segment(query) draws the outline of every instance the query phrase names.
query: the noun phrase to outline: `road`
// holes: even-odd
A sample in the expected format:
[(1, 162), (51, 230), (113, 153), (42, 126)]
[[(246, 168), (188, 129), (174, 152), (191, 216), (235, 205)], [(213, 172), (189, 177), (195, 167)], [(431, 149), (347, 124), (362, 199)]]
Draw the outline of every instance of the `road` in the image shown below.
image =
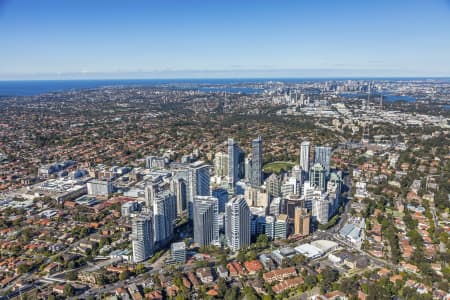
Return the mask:
[[(347, 222), (349, 215), (351, 204), (353, 198), (350, 195), (347, 199), (343, 199), (347, 201), (344, 206), (344, 212), (342, 213), (338, 222), (336, 225), (328, 229), (327, 231), (331, 233), (338, 233)], [(351, 191), (352, 185), (350, 175), (345, 175), (343, 179), (344, 183), (343, 187), (344, 186), (346, 187), (347, 191)]]
[(20, 295), (29, 291), (35, 287), (34, 283), (29, 285), (26, 285), (15, 291), (5, 296), (0, 296), (0, 300), (5, 300), (12, 299)]

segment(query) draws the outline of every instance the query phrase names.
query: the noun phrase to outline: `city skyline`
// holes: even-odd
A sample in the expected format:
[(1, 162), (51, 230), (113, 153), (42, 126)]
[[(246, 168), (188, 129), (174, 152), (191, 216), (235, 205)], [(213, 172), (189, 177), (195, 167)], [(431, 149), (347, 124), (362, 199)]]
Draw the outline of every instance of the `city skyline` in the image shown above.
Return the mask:
[(7, 299), (125, 299), (180, 300), (380, 299), (419, 300), (450, 299), (450, 21), (450, 0), (345, 1), (251, 0), (244, 1), (96, 0), (0, 0), (0, 230), (0, 300)]
[(296, 1), (286, 1), (281, 5), (272, 1), (239, 3), (235, 1), (224, 3), (207, 3), (200, 1), (173, 4), (157, 1), (140, 2), (132, 6), (114, 1), (90, 3), (83, 1), (61, 3), (47, 0), (36, 3), (29, 1), (2, 1), (0, 5), (0, 31), (5, 46), (0, 51), (0, 80), (41, 79), (145, 78), (323, 77), (395, 76), (449, 76), (450, 59), (447, 54), (450, 50), (449, 34), (446, 29), (450, 26), (450, 6), (447, 1), (380, 1), (375, 5), (353, 1), (338, 3), (324, 0), (312, 3), (300, 3)]
[(450, 245), (448, 233), (448, 202), (450, 170), (448, 161), (450, 81), (434, 80), (337, 80), (247, 82), (238, 80), (227, 84), (228, 93), (205, 81), (185, 85), (123, 86), (57, 91), (31, 96), (4, 96), (0, 98), (0, 132), (3, 142), (0, 152), (0, 226), (2, 297), (11, 299), (21, 295), (30, 299), (90, 299), (103, 297), (170, 299), (225, 299), (285, 299), (292, 297), (314, 299), (330, 299), (329, 294), (348, 299), (444, 299), (449, 297), (450, 267), (446, 259)]

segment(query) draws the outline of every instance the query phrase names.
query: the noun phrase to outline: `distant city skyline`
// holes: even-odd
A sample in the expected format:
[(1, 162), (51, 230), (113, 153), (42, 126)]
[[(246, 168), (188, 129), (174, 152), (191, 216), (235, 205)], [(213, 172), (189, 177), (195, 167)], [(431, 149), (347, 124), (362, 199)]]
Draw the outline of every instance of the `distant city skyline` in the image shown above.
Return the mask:
[(0, 0), (0, 33), (2, 40), (0, 51), (0, 80), (45, 79), (195, 78), (344, 77), (450, 77), (450, 1), (443, 0), (427, 1), (411, 0), (366, 2), (353, 0), (341, 1), (322, 0), (318, 1), (191, 1), (187, 2), (155, 1), (136, 1), (130, 4), (119, 1), (65, 1), (47, 0), (37, 1), (15, 0)]

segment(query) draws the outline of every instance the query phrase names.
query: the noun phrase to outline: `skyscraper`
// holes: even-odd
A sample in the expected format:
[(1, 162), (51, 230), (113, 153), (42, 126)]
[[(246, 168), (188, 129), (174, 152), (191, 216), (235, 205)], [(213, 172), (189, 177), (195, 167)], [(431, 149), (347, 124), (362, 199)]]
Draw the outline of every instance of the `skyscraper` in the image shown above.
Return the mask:
[(329, 203), (328, 194), (324, 193), (319, 192), (321, 191), (317, 191), (313, 193), (312, 206), (312, 215), (315, 220), (321, 224), (327, 223), (329, 219)]
[(262, 139), (260, 135), (259, 137), (253, 140), (252, 141), (252, 161), (250, 179), (250, 184), (253, 186), (260, 186), (262, 183), (262, 165), (263, 161), (262, 152)]
[(283, 239), (287, 238), (288, 234), (288, 216), (284, 214), (280, 214), (277, 218), (274, 225), (274, 238), (276, 239), (278, 238)]
[(270, 239), (274, 239), (275, 235), (275, 217), (270, 215), (268, 216), (266, 216), (265, 233)]
[(251, 156), (251, 155), (245, 159), (245, 163), (244, 166), (245, 172), (244, 177), (246, 181), (250, 182), (252, 173), (252, 166), (253, 162)]
[(155, 242), (159, 242), (163, 243), (171, 239), (173, 234), (174, 228), (174, 224), (176, 217), (176, 197), (168, 191), (164, 191), (157, 194), (154, 199), (153, 204), (154, 230), (154, 238)]
[(214, 172), (215, 176), (222, 177), (228, 176), (228, 154), (222, 152), (218, 152), (215, 154), (214, 161)]
[(209, 170), (210, 166), (206, 164), (202, 161), (197, 161), (199, 162), (192, 163), (189, 168), (188, 181), (189, 181), (188, 188), (188, 208), (189, 218), (192, 219), (193, 217), (193, 202), (195, 196), (210, 196), (210, 175)]
[(266, 180), (266, 187), (268, 194), (272, 197), (280, 197), (281, 195), (281, 179), (274, 173), (272, 173)]
[(139, 262), (143, 261), (147, 259), (152, 255), (153, 251), (153, 232), (152, 219), (151, 215), (142, 214), (132, 219), (132, 236), (131, 234), (133, 253), (133, 262)]
[(303, 236), (305, 236), (309, 235), (310, 231), (310, 215), (308, 212), (306, 208), (296, 207), (295, 209), (294, 228), (294, 232), (295, 234), (299, 234)]
[(227, 190), (223, 188), (217, 188), (212, 191), (212, 196), (217, 198), (219, 202), (219, 213), (224, 213), (225, 211), (225, 206), (228, 201), (228, 197), (229, 195)]
[(315, 163), (311, 169), (310, 174), (310, 183), (314, 186), (318, 188), (320, 188), (320, 190), (325, 191), (326, 185), (326, 173), (325, 169), (322, 164), (318, 163)]
[(208, 196), (195, 196), (193, 204), (194, 237), (194, 242), (200, 246), (204, 246), (212, 244), (218, 244), (219, 242), (218, 210), (218, 199), (214, 197)]
[(239, 153), (238, 170), (238, 177), (239, 179), (243, 179), (245, 176), (245, 152), (241, 149), (239, 149)]
[(183, 176), (181, 172), (177, 174), (176, 174), (172, 180), (171, 179), (170, 185), (172, 193), (176, 196), (176, 201), (177, 215), (181, 215), (187, 208), (187, 196), (188, 186), (186, 178), (188, 176)]
[(328, 176), (330, 172), (330, 165), (332, 149), (331, 147), (323, 146), (316, 146), (314, 150), (314, 163), (319, 163), (325, 168), (326, 176)]
[(158, 179), (147, 181), (145, 184), (144, 190), (144, 194), (145, 206), (150, 208), (153, 204), (154, 199), (156, 194), (158, 191), (158, 185), (160, 182), (159, 177)]
[(227, 243), (232, 251), (236, 251), (249, 245), (251, 240), (251, 213), (249, 208), (243, 196), (241, 195), (232, 199), (226, 204), (225, 225), (225, 231)]
[(231, 138), (229, 138), (228, 141), (228, 186), (230, 190), (235, 188), (234, 187), (236, 182), (238, 181), (239, 177), (239, 149), (237, 143)]
[(309, 175), (310, 163), (310, 143), (309, 141), (305, 141), (301, 143), (300, 152), (300, 165), (302, 174), (302, 178), (303, 180), (307, 180)]

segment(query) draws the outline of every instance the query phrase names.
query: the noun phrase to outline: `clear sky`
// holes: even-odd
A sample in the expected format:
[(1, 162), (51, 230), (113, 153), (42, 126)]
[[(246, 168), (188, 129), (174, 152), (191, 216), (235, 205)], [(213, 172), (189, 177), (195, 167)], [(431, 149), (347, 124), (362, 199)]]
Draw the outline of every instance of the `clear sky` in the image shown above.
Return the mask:
[(245, 77), (316, 77), (363, 76), (450, 76), (450, 0), (275, 0), (271, 1), (199, 0), (129, 0), (0, 0), (0, 79), (97, 78)]

